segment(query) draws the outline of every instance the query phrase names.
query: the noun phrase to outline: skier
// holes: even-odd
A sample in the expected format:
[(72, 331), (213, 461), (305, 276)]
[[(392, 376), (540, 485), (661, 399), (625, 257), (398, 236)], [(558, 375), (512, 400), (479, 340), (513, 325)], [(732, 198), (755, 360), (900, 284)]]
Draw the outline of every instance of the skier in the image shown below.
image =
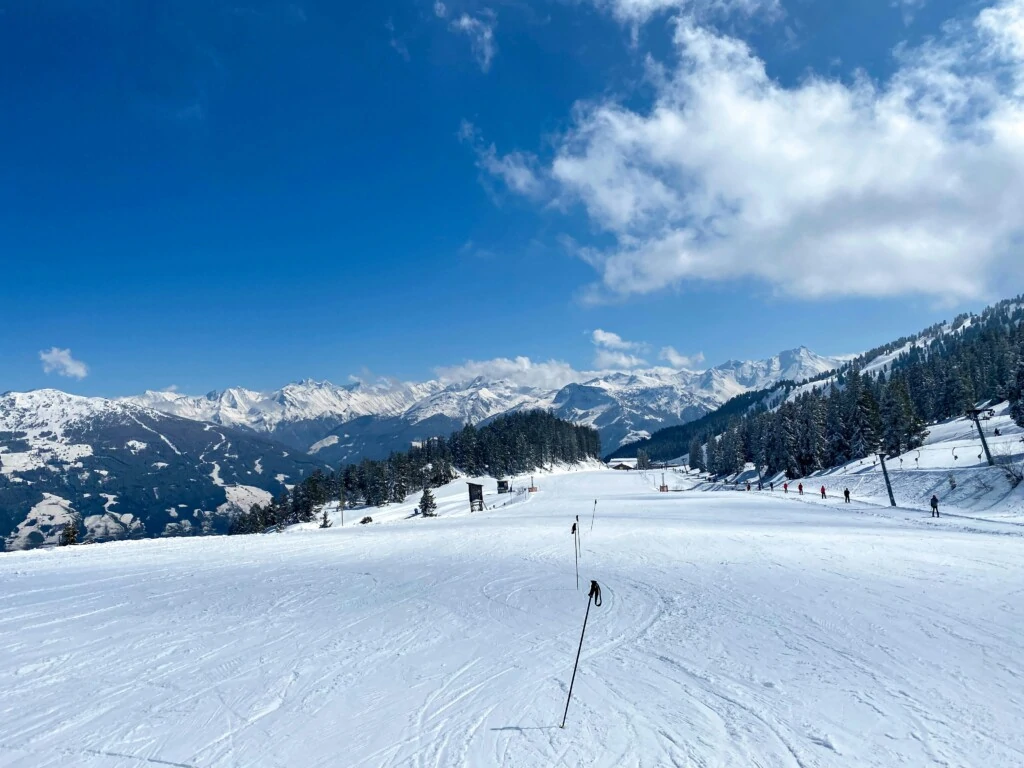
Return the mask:
[(844, 492), (845, 503), (850, 503), (850, 491), (847, 487), (846, 489), (845, 487)]
[(820, 490), (822, 500), (827, 498), (826, 493), (826, 487), (823, 485)]
[(772, 480), (770, 483), (770, 491), (773, 492), (774, 490), (774, 483)]
[(938, 506), (939, 502), (937, 495), (933, 494), (930, 501), (931, 507), (932, 517), (940, 517)]
[(798, 486), (798, 491), (799, 495), (803, 495), (803, 487), (802, 483), (799, 483)]
[(748, 492), (751, 491), (751, 483), (748, 481), (746, 484), (746, 489)]
[(783, 486), (784, 488), (784, 493), (788, 494), (788, 482), (784, 482)]

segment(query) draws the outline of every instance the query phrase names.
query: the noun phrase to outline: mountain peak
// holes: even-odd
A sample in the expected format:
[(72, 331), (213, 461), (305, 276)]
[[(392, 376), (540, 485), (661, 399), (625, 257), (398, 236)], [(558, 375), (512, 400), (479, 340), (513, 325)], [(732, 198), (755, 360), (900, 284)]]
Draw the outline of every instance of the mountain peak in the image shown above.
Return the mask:
[[(463, 382), (440, 379), (417, 383), (404, 383), (383, 379), (371, 384), (359, 381), (343, 386), (311, 378), (300, 379), (270, 393), (234, 387), (198, 398), (176, 393), (148, 393), (128, 401), (191, 419), (244, 428), (280, 439), (303, 452), (333, 434), (343, 435), (359, 429), (369, 430), (359, 445), (399, 450), (408, 447), (399, 436), (418, 429), (427, 437), (467, 423), (480, 423), (512, 410), (543, 408), (570, 419), (600, 427), (605, 445), (616, 445), (631, 435), (695, 419), (737, 395), (787, 379), (804, 380), (839, 366), (839, 361), (819, 356), (803, 345), (759, 361), (731, 360), (702, 372), (658, 368), (602, 372), (580, 382), (587, 390), (525, 385), (502, 376), (477, 375)], [(338, 450), (355, 444), (351, 438), (336, 443)], [(361, 453), (337, 454), (348, 461), (360, 457)], [(328, 449), (316, 455), (329, 460)]]

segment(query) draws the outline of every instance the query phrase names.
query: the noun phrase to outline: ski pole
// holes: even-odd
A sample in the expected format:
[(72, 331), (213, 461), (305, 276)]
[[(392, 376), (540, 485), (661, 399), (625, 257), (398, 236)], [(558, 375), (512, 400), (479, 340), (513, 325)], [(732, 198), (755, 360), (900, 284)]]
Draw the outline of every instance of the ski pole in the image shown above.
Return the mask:
[(592, 532), (594, 524), (594, 519), (596, 515), (596, 511), (597, 501), (595, 498), (592, 514), (592, 519), (591, 532)]
[(576, 575), (576, 582), (577, 590), (579, 590), (578, 563), (579, 556), (576, 537), (577, 535), (577, 524), (573, 523), (571, 531), (574, 541), (574, 551)]
[(564, 729), (578, 665), (591, 604), (600, 607), (602, 603), (601, 589), (597, 582), (592, 579), (590, 590), (588, 597), (588, 603), (585, 615), (581, 637), (569, 689), (563, 720), (560, 727)]

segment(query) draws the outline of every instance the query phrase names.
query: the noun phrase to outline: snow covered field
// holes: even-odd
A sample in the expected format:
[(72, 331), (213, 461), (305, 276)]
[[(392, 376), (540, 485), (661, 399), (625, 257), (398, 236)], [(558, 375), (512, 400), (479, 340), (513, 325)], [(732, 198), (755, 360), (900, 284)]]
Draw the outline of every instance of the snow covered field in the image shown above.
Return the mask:
[[(965, 417), (928, 426), (929, 433), (922, 447), (888, 459), (887, 464), (897, 508), (891, 509), (880, 464), (874, 456), (865, 458), (789, 481), (791, 493), (802, 482), (808, 494), (817, 495), (819, 487), (825, 485), (830, 496), (839, 499), (844, 488), (849, 488), (853, 499), (873, 513), (913, 522), (921, 521), (920, 510), (927, 510), (931, 496), (936, 494), (946, 523), (992, 532), (1017, 532), (1024, 523), (1024, 484), (1013, 486), (1006, 470), (1007, 465), (1024, 474), (1024, 430), (1013, 422), (1006, 402), (994, 407), (994, 417), (981, 421), (996, 466), (988, 466), (975, 424)], [(715, 482), (701, 481), (696, 473), (677, 468), (666, 473), (666, 481), (672, 490), (735, 491), (743, 488), (748, 481), (755, 488), (759, 478), (753, 464), (748, 464), (746, 471)], [(763, 477), (765, 490), (772, 481), (778, 493), (787, 479), (781, 474)], [(661, 476), (661, 470), (648, 472), (651, 483)]]
[[(1003, 524), (998, 535), (958, 527), (867, 514), (870, 508), (752, 493), (658, 493), (637, 473), (591, 471), (538, 477), (539, 493), (469, 516), (462, 482), (438, 491), (440, 518), (404, 520), (414, 503), (372, 515), (384, 524), (339, 526), (262, 536), (139, 541), (0, 555), (0, 766), (97, 768), (161, 766), (706, 766), (765, 767), (1024, 766), (1024, 552), (1024, 528)], [(586, 591), (575, 588), (571, 523), (578, 513), (583, 527), (581, 586), (593, 577), (603, 585), (604, 606), (592, 610), (567, 728), (558, 729), (586, 603)], [(599, 499), (593, 533), (589, 525), (594, 499)]]

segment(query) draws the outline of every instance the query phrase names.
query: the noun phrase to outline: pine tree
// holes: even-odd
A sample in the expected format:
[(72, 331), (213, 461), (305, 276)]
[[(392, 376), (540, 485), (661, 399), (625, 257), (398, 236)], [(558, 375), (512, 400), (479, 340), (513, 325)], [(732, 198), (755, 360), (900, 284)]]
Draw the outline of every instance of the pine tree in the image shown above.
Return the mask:
[(788, 477), (793, 478), (798, 476), (799, 472), (795, 456), (796, 432), (795, 405), (788, 402), (780, 406), (768, 430), (766, 450), (766, 464), (770, 474), (785, 472)]
[(881, 448), (889, 455), (899, 455), (920, 446), (927, 434), (922, 421), (917, 417), (904, 380), (900, 377), (894, 377), (884, 391), (880, 402), (881, 440)]
[(718, 441), (714, 434), (710, 434), (707, 438), (705, 446), (705, 460), (706, 470), (713, 475), (720, 474), (720, 468), (718, 456)]
[(637, 470), (646, 470), (651, 468), (651, 462), (646, 451), (640, 449), (637, 453)]
[(726, 474), (732, 474), (743, 470), (745, 463), (745, 457), (743, 439), (738, 422), (734, 421), (723, 435), (719, 445), (718, 457), (720, 465), (720, 472)]
[(880, 431), (877, 401), (874, 392), (874, 383), (868, 374), (861, 374), (855, 367), (847, 377), (848, 385), (846, 403), (847, 407), (846, 416), (849, 426), (851, 458), (859, 458), (869, 455), (876, 449)]
[(1010, 403), (1010, 413), (1016, 424), (1020, 426), (1024, 427), (1024, 345), (1022, 345), (1020, 350), (1019, 357), (1013, 379), (1011, 381), (1008, 392)]
[(68, 546), (77, 544), (78, 536), (78, 528), (76, 522), (70, 521), (63, 526), (59, 540), (59, 546)]
[(332, 521), (330, 521), (326, 507), (325, 506), (322, 512), (322, 516), (320, 521), (319, 528), (324, 529), (330, 528), (332, 525)]
[(689, 445), (689, 452), (688, 459), (690, 468), (702, 472), (705, 468), (702, 443), (699, 436), (695, 435)]
[(851, 458), (847, 427), (845, 420), (844, 399), (842, 392), (837, 387), (833, 387), (829, 396), (825, 413), (825, 423), (824, 434), (826, 446), (826, 456), (825, 463), (829, 466), (836, 466), (848, 462)]
[(798, 403), (797, 420), (796, 460), (800, 473), (805, 475), (822, 468), (826, 452), (825, 429), (825, 415), (820, 397), (813, 392), (802, 397)]
[(437, 505), (433, 495), (429, 488), (425, 488), (419, 502), (419, 507), (420, 511), (423, 516), (432, 517), (436, 515)]

